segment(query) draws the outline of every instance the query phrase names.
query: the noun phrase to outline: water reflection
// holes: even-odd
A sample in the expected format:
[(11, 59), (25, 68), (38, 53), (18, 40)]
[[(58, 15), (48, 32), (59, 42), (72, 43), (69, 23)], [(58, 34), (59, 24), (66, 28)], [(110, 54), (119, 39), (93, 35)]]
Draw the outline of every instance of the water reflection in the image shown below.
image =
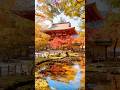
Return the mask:
[(80, 84), (81, 78), (82, 77), (81, 74), (81, 70), (79, 65), (78, 64), (74, 64), (76, 65), (73, 65), (73, 68), (77, 69), (77, 71), (75, 75), (75, 78), (74, 79), (69, 81), (68, 83), (56, 80), (53, 80), (50, 76), (46, 77), (46, 79), (51, 90), (78, 90), (80, 88)]
[(80, 55), (82, 56), (78, 57), (67, 57), (60, 59), (43, 59), (44, 62), (43, 63), (41, 59), (40, 59), (42, 63), (37, 63), (36, 66), (35, 73), (35, 77), (36, 83), (35, 83), (36, 85), (35, 86), (36, 90), (39, 90), (44, 88), (44, 90), (85, 90), (84, 86), (85, 82), (85, 69), (84, 56), (83, 58), (81, 53)]

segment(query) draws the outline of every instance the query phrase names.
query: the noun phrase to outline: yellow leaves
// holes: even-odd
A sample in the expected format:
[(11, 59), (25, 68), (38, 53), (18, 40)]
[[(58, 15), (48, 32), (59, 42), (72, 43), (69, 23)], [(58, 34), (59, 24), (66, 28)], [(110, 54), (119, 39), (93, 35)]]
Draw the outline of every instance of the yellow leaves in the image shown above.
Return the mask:
[[(73, 1), (75, 2), (73, 2), (69, 4), (71, 6), (67, 7), (64, 7), (65, 13), (70, 16), (72, 16), (70, 17), (76, 16), (80, 17), (80, 10), (83, 5), (84, 4), (80, 3)], [(68, 3), (68, 2), (67, 1), (67, 3)]]
[(39, 79), (35, 80), (35, 90), (51, 90), (48, 88), (48, 84), (46, 80), (42, 79)]
[(39, 10), (41, 10), (48, 11), (49, 9), (49, 7), (47, 5), (43, 5), (36, 8)]
[(41, 26), (37, 24), (35, 24), (35, 37), (39, 37), (40, 34)]
[(50, 18), (53, 18), (54, 14), (54, 13), (46, 11), (47, 12), (43, 12)]
[(81, 18), (84, 19), (85, 19), (85, 12), (81, 14)]
[(40, 31), (41, 30), (41, 26), (37, 24), (35, 24), (35, 48), (36, 50), (40, 50), (41, 48), (45, 47), (48, 42), (49, 38), (50, 37), (46, 34)]
[(79, 12), (78, 12), (73, 12), (73, 16), (78, 16), (79, 18), (80, 14)]
[(85, 32), (80, 32), (79, 35), (80, 33), (80, 37), (85, 37)]
[(41, 38), (35, 38), (35, 47), (36, 49), (40, 49), (41, 42)]
[(77, 0), (77, 2), (82, 2), (86, 0), (84, 0)]
[(85, 30), (85, 21), (81, 23), (83, 24), (80, 26), (82, 30)]
[[(71, 0), (61, 0), (58, 4), (54, 5), (51, 3), (50, 4), (51, 4), (50, 8), (52, 9), (50, 11), (47, 7), (49, 7), (49, 5), (48, 6), (44, 0), (41, 1), (45, 4), (41, 7), (41, 8), (38, 9), (41, 10), (47, 15), (51, 18), (54, 18), (52, 17), (58, 13), (57, 11), (61, 10), (60, 11), (60, 12), (64, 11), (65, 14), (71, 17), (76, 16), (80, 16), (80, 10), (82, 6), (84, 6), (85, 3), (84, 0), (75, 0), (77, 1)], [(46, 5), (46, 7), (45, 7), (43, 6)]]
[(44, 2), (46, 0), (36, 0), (39, 2)]
[(75, 9), (80, 9), (81, 8), (81, 4), (77, 3), (75, 7), (77, 8)]

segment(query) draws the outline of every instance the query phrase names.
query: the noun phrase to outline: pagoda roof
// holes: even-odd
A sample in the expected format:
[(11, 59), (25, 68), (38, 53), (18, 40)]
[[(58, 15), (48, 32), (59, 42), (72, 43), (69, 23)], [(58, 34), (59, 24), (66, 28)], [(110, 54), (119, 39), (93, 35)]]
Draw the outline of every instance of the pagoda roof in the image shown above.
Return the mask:
[(68, 35), (72, 35), (77, 34), (76, 29), (75, 31), (75, 27), (71, 27), (69, 23), (57, 23), (59, 24), (54, 24), (51, 26), (53, 27), (47, 30), (41, 30), (45, 33), (51, 35), (53, 33), (67, 33)]
[(67, 23), (59, 23), (53, 24), (51, 28), (48, 29), (50, 30), (59, 30), (71, 28), (71, 26), (69, 22), (65, 22)]
[(75, 27), (71, 27), (71, 28), (64, 29), (54, 30), (44, 30), (43, 32), (50, 35), (53, 33), (67, 33), (69, 35), (73, 35), (78, 33), (75, 31)]
[(86, 6), (86, 22), (94, 22), (99, 20), (103, 20), (102, 14), (101, 16), (99, 9), (98, 11), (98, 9), (96, 5), (96, 3), (92, 3), (87, 5)]

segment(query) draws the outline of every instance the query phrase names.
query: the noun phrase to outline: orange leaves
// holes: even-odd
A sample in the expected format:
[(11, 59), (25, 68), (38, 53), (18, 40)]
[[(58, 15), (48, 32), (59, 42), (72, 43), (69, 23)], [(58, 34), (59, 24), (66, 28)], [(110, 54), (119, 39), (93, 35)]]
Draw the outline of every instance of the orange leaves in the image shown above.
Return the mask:
[(36, 0), (39, 2), (44, 2), (46, 0)]
[(77, 37), (79, 38), (75, 38), (73, 42), (76, 43), (84, 43), (85, 41), (85, 37)]
[(69, 36), (65, 37), (67, 38), (60, 38), (56, 37), (51, 41), (49, 43), (51, 47), (55, 49), (58, 48), (62, 47), (63, 46), (67, 47), (71, 45), (72, 45), (73, 38)]
[(36, 13), (35, 15), (40, 17), (41, 18), (45, 19), (47, 17), (45, 15), (40, 13)]
[(58, 48), (60, 48), (64, 42), (63, 40), (57, 37), (56, 37), (51, 41), (49, 42), (50, 46), (55, 49)]

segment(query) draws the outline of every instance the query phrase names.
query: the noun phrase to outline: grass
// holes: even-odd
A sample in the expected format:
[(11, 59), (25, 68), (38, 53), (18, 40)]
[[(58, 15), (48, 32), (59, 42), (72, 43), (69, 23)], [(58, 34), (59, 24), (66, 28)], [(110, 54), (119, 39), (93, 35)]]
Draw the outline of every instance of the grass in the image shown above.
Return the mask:
[(38, 57), (35, 59), (35, 63), (36, 63), (43, 61), (48, 59), (43, 57)]

